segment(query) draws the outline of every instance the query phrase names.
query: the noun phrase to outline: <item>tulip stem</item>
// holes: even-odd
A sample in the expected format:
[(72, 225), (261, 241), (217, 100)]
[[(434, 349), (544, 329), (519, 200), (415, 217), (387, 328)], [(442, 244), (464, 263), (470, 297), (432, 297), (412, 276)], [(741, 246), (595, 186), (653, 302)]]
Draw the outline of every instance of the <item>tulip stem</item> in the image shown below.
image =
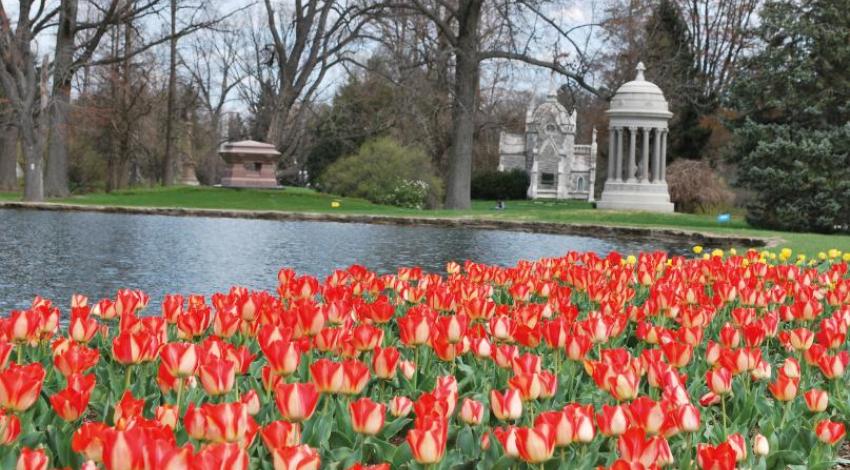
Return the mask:
[(418, 344), (414, 346), (414, 365), (413, 384), (413, 388), (415, 392), (417, 389), (418, 375), (420, 366), (419, 361), (419, 350), (420, 348)]
[[(182, 392), (184, 385), (185, 380), (182, 378), (180, 378), (178, 383), (176, 395), (176, 405), (178, 417), (181, 416), (180, 411)], [(179, 427), (179, 418), (177, 421)]]
[(725, 440), (728, 435), (727, 423), (726, 404), (726, 395), (724, 394), (725, 395), (721, 395), (721, 409), (723, 417), (723, 432), (724, 438)]
[(783, 413), (779, 428), (783, 428), (787, 418), (788, 412), (789, 408), (790, 410), (791, 401), (786, 401), (785, 404)]
[(17, 348), (17, 363), (18, 365), (22, 365), (22, 357), (23, 347), (23, 343), (18, 343)]
[(124, 389), (125, 391), (129, 389), (130, 387), (131, 382), (133, 365), (132, 364), (127, 366), (127, 368), (125, 372), (125, 380)]

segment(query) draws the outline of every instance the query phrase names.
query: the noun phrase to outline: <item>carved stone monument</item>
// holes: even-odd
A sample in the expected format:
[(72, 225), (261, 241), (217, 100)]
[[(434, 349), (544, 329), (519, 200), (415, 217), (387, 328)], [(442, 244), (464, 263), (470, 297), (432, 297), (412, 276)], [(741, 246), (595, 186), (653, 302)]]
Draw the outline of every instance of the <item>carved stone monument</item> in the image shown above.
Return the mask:
[(672, 115), (660, 87), (645, 80), (643, 63), (638, 63), (636, 80), (625, 83), (618, 89), (607, 112), (610, 119), (609, 132), (608, 172), (601, 197), (597, 204), (599, 209), (640, 210), (658, 212), (673, 212), (674, 206), (670, 199), (666, 178), (666, 155), (668, 123)]
[(556, 87), (550, 85), (550, 90), (545, 100), (538, 105), (532, 100), (527, 111), (524, 133), (520, 134), (505, 132), (500, 133), (500, 154), (499, 171), (508, 171), (514, 169), (521, 169), (528, 172), (530, 179), (527, 195), (532, 199), (573, 199), (593, 201), (597, 150), (595, 129), (590, 145), (576, 145), (575, 140), (577, 117), (575, 110), (570, 113), (557, 99)]

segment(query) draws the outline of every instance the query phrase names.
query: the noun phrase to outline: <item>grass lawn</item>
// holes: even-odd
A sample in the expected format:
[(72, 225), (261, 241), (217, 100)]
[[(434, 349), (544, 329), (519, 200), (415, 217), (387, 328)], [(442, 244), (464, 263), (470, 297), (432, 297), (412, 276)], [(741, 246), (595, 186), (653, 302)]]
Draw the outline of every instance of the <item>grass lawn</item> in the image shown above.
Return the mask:
[[(725, 234), (751, 235), (784, 239), (782, 246), (812, 256), (832, 248), (850, 252), (850, 236), (768, 231), (751, 228), (740, 215), (734, 216), (731, 222), (722, 225), (717, 223), (715, 217), (689, 214), (658, 214), (652, 213), (596, 210), (588, 203), (576, 201), (551, 202), (537, 201), (508, 201), (506, 210), (494, 211), (495, 201), (475, 201), (470, 211), (450, 211), (446, 210), (420, 211), (373, 204), (361, 199), (335, 197), (302, 188), (288, 188), (281, 190), (228, 189), (205, 187), (171, 187), (167, 188), (137, 189), (109, 193), (93, 193), (54, 201), (79, 204), (154, 207), (172, 207), (249, 210), (270, 210), (304, 212), (328, 212), (348, 214), (368, 214), (394, 216), (421, 216), (520, 220), (609, 225), (662, 227)], [(12, 200), (20, 197), (17, 193), (0, 193), (0, 200)], [(341, 203), (339, 208), (330, 207), (333, 200)]]

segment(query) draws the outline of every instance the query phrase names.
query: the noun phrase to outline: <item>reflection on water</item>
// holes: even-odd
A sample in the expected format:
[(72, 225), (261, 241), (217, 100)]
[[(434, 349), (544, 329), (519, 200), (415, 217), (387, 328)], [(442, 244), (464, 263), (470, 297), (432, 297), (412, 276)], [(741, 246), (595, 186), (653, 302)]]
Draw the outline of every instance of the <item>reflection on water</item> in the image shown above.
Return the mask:
[(418, 265), (429, 271), (442, 272), (448, 261), (472, 260), (489, 264), (512, 265), (521, 259), (561, 256), (570, 250), (606, 253), (610, 251), (633, 252), (660, 249), (681, 252), (687, 247), (665, 245), (648, 241), (605, 240), (583, 237), (486, 230), (315, 222), (286, 222), (239, 219), (16, 210), (0, 210), (0, 313), (27, 306), (36, 293), (51, 299), (64, 308), (74, 292), (84, 293), (94, 300), (113, 296), (118, 288), (139, 288), (149, 293), (156, 304), (165, 293), (198, 293), (209, 295), (237, 284), (256, 289), (275, 289), (277, 271), (282, 267), (291, 267), (300, 273), (325, 277), (334, 270), (357, 263), (382, 273), (395, 271), (398, 267)]

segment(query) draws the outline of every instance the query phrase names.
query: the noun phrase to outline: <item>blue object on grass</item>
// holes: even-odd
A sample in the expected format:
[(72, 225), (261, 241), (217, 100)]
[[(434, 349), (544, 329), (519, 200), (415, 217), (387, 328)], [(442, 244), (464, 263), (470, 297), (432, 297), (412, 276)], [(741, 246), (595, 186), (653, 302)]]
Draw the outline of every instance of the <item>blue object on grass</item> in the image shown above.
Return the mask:
[(727, 213), (722, 213), (717, 216), (717, 222), (720, 223), (726, 223), (730, 221), (731, 219), (731, 214)]

